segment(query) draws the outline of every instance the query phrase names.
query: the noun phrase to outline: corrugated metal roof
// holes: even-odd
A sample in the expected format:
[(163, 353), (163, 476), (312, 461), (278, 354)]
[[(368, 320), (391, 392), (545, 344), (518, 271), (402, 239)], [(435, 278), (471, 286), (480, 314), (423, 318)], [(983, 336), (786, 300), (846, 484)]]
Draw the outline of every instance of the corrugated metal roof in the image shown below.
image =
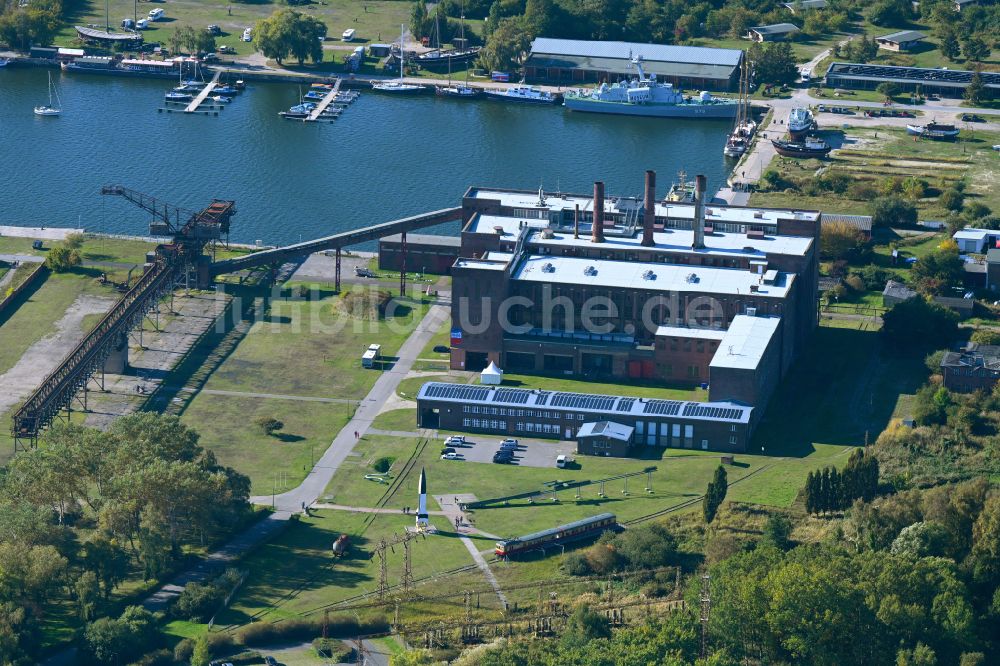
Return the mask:
[[(601, 72), (610, 72), (633, 76), (638, 73), (627, 58), (607, 58), (582, 55), (565, 55), (537, 54), (530, 57), (527, 64), (536, 67), (572, 69), (583, 69)], [(723, 65), (643, 60), (643, 67), (646, 73), (659, 76), (699, 79), (729, 80), (738, 65)]]
[(539, 37), (532, 42), (531, 55), (536, 54), (618, 59), (627, 60), (638, 54), (645, 61), (668, 62), (692, 64), (737, 66), (742, 56), (742, 50), (686, 46), (649, 44), (614, 41), (594, 41), (558, 39)]
[(862, 231), (871, 232), (872, 226), (872, 216), (824, 213), (822, 219), (822, 224), (845, 223), (853, 227)]
[(927, 37), (924, 33), (917, 31), (899, 31), (884, 36), (876, 37), (876, 41), (888, 41), (896, 43), (922, 40)]
[(750, 31), (760, 34), (780, 34), (799, 31), (800, 29), (792, 23), (780, 23), (778, 24), (774, 24), (761, 26), (757, 26), (749, 28)]

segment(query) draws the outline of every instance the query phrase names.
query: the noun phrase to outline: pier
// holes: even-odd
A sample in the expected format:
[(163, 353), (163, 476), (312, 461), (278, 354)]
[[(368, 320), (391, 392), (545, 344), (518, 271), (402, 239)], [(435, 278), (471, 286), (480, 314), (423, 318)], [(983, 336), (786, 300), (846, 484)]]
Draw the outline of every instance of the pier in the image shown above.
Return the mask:
[(320, 119), (320, 117), (338, 95), (342, 83), (342, 79), (338, 78), (332, 89), (330, 89), (321, 101), (317, 104), (316, 108), (311, 111), (305, 120), (309, 122), (314, 122)]
[(217, 70), (211, 81), (196, 95), (194, 99), (184, 110), (185, 113), (192, 113), (198, 110), (199, 106), (205, 101), (217, 85), (222, 73), (222, 70)]

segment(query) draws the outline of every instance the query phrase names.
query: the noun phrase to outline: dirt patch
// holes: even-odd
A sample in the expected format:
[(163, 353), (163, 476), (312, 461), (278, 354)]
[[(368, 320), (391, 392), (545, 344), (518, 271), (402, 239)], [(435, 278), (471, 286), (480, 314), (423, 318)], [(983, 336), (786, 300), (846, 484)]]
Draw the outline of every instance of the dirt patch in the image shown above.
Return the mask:
[(7, 411), (29, 395), (40, 385), (43, 378), (55, 369), (62, 360), (85, 336), (83, 328), (84, 319), (89, 315), (103, 313), (109, 310), (115, 300), (110, 298), (84, 295), (77, 298), (67, 309), (62, 318), (55, 322), (55, 332), (43, 338), (30, 347), (10, 370), (0, 376), (0, 413)]

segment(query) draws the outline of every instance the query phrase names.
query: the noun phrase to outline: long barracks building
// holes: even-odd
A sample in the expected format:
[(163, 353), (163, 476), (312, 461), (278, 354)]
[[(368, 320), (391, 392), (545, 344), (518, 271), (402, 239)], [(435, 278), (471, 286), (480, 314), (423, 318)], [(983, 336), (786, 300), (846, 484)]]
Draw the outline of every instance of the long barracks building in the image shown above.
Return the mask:
[[(452, 369), (481, 370), (491, 361), (510, 372), (551, 374), (623, 381), (637, 379), (692, 386), (708, 383), (710, 402), (720, 409), (740, 409), (739, 423), (729, 421), (707, 428), (712, 415), (723, 413), (709, 408), (701, 418), (680, 422), (687, 408), (663, 415), (676, 418), (654, 424), (672, 434), (675, 423), (683, 434), (677, 441), (707, 443), (706, 449), (742, 450), (771, 395), (816, 326), (820, 212), (705, 205), (705, 179), (699, 176), (695, 202), (675, 203), (656, 198), (654, 172), (647, 172), (645, 197), (605, 197), (603, 183), (595, 183), (594, 196), (471, 187), (463, 199), (463, 227), (459, 258), (452, 267)], [(474, 417), (421, 393), (421, 419), (439, 421), (440, 427), (469, 429)], [(576, 429), (552, 423), (550, 435), (573, 437)], [(713, 432), (713, 437), (683, 436), (687, 425)], [(614, 420), (606, 411), (586, 415), (588, 421)], [(669, 436), (655, 444), (675, 445)], [(738, 446), (729, 440), (739, 429)], [(504, 432), (517, 432), (505, 422)]]

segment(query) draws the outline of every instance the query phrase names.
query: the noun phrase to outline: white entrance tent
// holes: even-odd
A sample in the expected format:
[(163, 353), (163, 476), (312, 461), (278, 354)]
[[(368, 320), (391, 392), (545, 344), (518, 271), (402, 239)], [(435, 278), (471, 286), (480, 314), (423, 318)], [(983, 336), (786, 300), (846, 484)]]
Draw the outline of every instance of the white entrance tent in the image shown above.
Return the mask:
[(503, 376), (503, 371), (497, 367), (495, 363), (491, 361), (489, 365), (481, 373), (480, 382), (484, 385), (497, 385), (501, 384)]

